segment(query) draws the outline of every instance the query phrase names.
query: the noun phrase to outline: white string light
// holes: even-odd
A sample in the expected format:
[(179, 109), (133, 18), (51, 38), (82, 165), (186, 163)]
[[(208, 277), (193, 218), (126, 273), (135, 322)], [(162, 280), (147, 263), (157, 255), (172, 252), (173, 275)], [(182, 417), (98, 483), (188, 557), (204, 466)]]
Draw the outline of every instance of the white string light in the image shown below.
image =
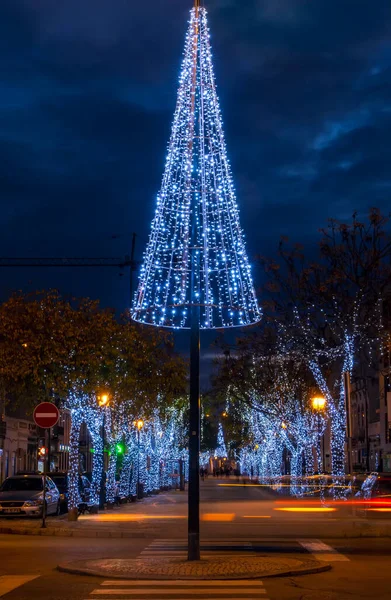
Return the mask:
[[(239, 214), (225, 141), (214, 75), (206, 9), (198, 8), (191, 11), (190, 21), (185, 43), (185, 52), (180, 76), (177, 102), (161, 189), (157, 199), (156, 211), (134, 301), (132, 316), (134, 320), (153, 325), (187, 329), (190, 325), (190, 304), (201, 305), (200, 328), (209, 328), (243, 326), (260, 321), (260, 316), (242, 230), (239, 223)], [(196, 247), (198, 268), (195, 273), (195, 298), (190, 298), (190, 280), (192, 247), (191, 222), (196, 224)]]

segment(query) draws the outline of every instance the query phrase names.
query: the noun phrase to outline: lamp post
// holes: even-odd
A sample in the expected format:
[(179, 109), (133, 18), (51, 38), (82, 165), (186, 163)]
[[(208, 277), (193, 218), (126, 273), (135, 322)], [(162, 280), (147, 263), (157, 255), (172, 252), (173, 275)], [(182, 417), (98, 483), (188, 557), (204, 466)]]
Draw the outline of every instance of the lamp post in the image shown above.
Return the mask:
[(134, 424), (137, 429), (137, 445), (138, 449), (137, 462), (137, 480), (136, 495), (137, 499), (141, 499), (140, 486), (140, 432), (144, 425), (144, 423), (142, 419), (140, 419), (134, 422)]
[(325, 410), (326, 404), (326, 398), (319, 396), (317, 397), (313, 397), (311, 401), (313, 409), (317, 415), (318, 438), (318, 442), (317, 446), (318, 448), (317, 455), (318, 465), (318, 469), (319, 475), (324, 469), (325, 458), (324, 453), (324, 433), (322, 437), (323, 439), (323, 456), (322, 458), (321, 439), (321, 413)]
[(102, 444), (103, 448), (102, 457), (102, 467), (100, 487), (99, 502), (99, 509), (103, 510), (105, 507), (105, 485), (106, 481), (105, 464), (105, 437), (106, 415), (106, 409), (109, 405), (109, 395), (105, 393), (97, 397), (98, 406), (103, 410), (102, 435)]
[(138, 289), (132, 308), (132, 318), (142, 324), (190, 330), (189, 441), (188, 500), (188, 561), (200, 560), (200, 493), (199, 470), (200, 436), (200, 330), (242, 327), (256, 323), (261, 319), (244, 238), (241, 228), (229, 161), (227, 154), (214, 75), (207, 16), (202, 0), (193, 0), (180, 79), (180, 85), (164, 175), (151, 231), (140, 274)]

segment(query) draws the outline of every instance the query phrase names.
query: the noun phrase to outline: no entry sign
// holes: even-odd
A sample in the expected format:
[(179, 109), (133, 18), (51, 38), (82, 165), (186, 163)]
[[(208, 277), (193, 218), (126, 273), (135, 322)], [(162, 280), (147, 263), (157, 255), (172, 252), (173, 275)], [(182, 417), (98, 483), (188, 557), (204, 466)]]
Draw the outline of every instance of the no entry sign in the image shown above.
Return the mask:
[(36, 407), (34, 411), (33, 417), (35, 422), (38, 427), (43, 428), (50, 428), (54, 426), (58, 422), (59, 418), (59, 411), (57, 407), (53, 404), (48, 402), (43, 402)]

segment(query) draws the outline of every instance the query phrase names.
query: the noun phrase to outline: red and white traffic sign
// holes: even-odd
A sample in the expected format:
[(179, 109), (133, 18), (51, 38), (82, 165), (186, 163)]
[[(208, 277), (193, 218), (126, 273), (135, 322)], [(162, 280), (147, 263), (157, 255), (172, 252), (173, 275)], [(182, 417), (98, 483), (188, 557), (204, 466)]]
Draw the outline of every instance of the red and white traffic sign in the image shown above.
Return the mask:
[(33, 416), (35, 422), (38, 427), (43, 428), (50, 428), (57, 424), (60, 414), (58, 409), (53, 403), (47, 402), (40, 403), (35, 409)]

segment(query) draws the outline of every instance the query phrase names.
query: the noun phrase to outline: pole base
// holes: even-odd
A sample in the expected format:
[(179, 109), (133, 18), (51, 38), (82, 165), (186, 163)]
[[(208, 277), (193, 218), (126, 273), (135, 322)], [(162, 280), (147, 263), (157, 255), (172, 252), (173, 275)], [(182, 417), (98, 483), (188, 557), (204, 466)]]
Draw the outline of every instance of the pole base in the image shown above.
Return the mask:
[(188, 561), (199, 561), (200, 559), (200, 538), (199, 533), (189, 533), (188, 536)]

